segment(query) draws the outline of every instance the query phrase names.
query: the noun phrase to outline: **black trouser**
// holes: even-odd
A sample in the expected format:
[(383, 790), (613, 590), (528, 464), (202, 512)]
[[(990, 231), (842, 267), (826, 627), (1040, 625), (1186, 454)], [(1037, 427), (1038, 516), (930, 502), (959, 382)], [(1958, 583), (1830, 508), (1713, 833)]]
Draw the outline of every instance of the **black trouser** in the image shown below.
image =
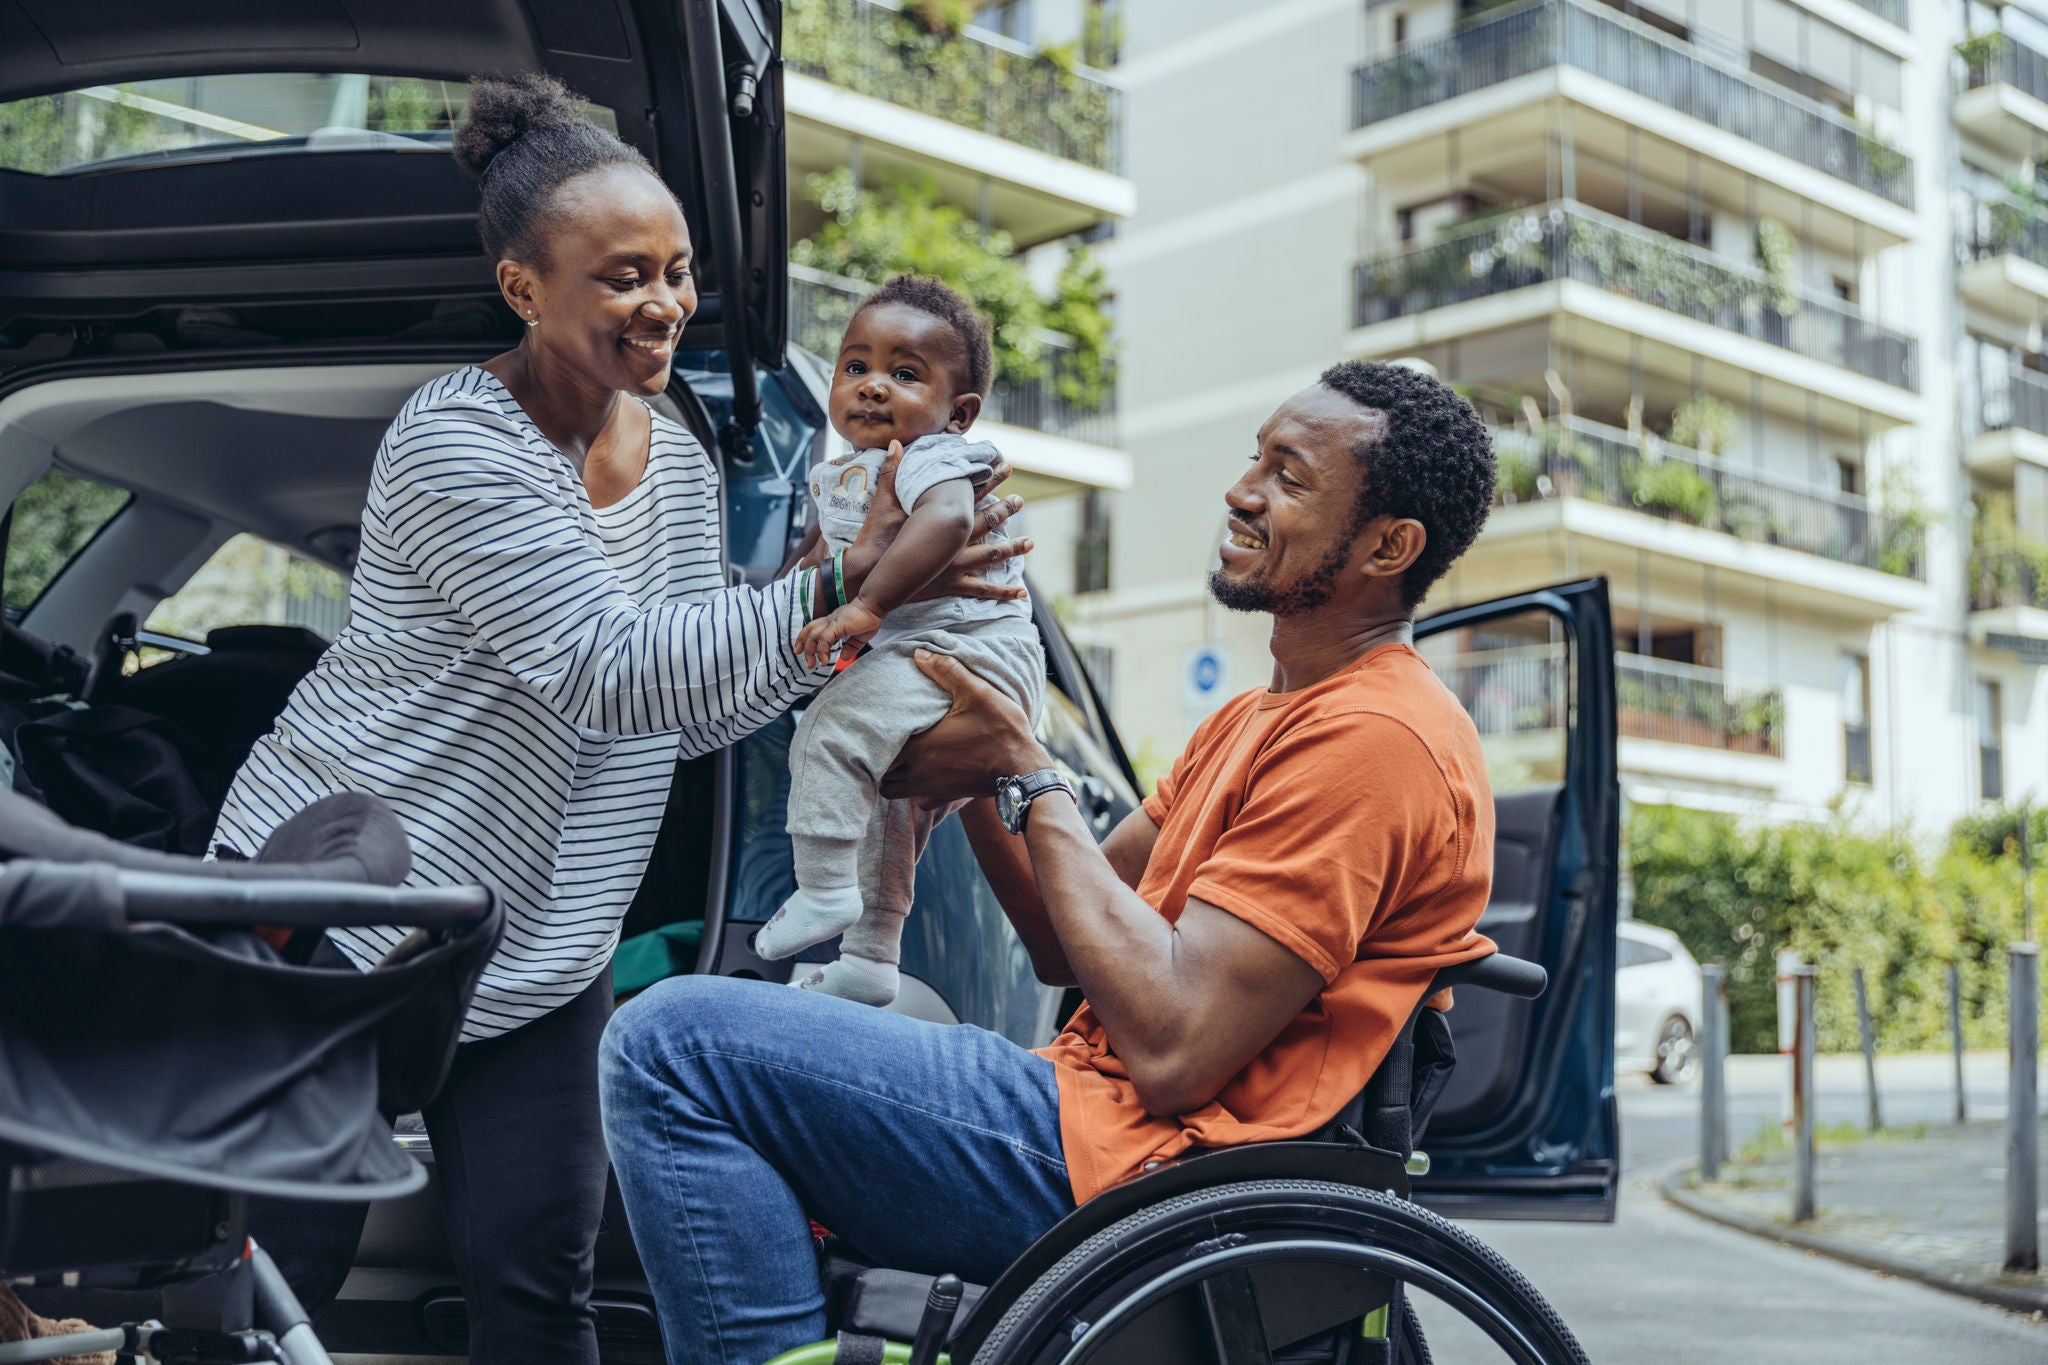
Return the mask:
[[(609, 967), (573, 1001), (504, 1035), (459, 1047), (446, 1085), (422, 1112), (432, 1142), (449, 1245), (468, 1307), (471, 1365), (596, 1365), (598, 1354), (589, 1301), (608, 1167), (601, 1129), (596, 1070), (598, 1041), (612, 1010)], [(341, 1289), (366, 1217), (367, 1206), (252, 1200), (251, 1233), (270, 1250), (315, 1318)], [(313, 962), (331, 966), (341, 955), (324, 943)]]

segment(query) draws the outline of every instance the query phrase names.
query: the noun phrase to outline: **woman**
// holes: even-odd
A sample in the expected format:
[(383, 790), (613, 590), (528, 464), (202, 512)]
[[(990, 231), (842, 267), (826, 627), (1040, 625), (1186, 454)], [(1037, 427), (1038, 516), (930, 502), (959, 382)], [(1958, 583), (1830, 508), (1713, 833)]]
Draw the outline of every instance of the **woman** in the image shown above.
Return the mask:
[[(454, 154), (480, 182), (480, 231), (505, 300), (528, 326), (514, 350), (432, 381), (411, 397), (388, 430), (373, 471), (347, 626), (233, 782), (215, 836), (223, 854), (253, 852), (286, 817), (328, 791), (369, 790), (394, 807), (413, 841), (413, 883), (490, 883), (508, 913), (504, 942), (482, 977), (446, 1089), (424, 1112), (441, 1178), (450, 1245), (470, 1308), (470, 1360), (597, 1361), (588, 1297), (607, 1168), (596, 1091), (596, 1045), (612, 1005), (608, 959), (654, 843), (676, 760), (726, 746), (773, 718), (830, 676), (802, 665), (791, 645), (824, 601), (812, 575), (789, 576), (762, 589), (723, 587), (716, 468), (698, 442), (639, 400), (664, 391), (678, 334), (696, 305), (689, 234), (675, 200), (634, 149), (580, 119), (581, 104), (549, 77), (477, 84)], [(323, 1232), (303, 1207), (258, 1220), (311, 1300), (325, 1302), (345, 1274), (364, 1211)], [(372, 966), (401, 937), (396, 930), (334, 930), (316, 960)], [(859, 579), (904, 517), (892, 495), (879, 497), (845, 573)], [(973, 574), (1024, 548), (970, 545), (942, 585), (946, 593), (1007, 596)], [(1016, 504), (994, 504), (983, 525), (1000, 525)]]

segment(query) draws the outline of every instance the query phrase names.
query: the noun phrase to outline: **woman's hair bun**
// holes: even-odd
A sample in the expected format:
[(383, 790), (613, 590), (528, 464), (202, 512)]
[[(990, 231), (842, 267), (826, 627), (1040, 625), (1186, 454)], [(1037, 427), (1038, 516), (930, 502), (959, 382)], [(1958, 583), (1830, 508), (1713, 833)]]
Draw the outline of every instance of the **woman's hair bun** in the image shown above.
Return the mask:
[(453, 154), (458, 164), (473, 177), (480, 177), (494, 157), (521, 139), (535, 133), (580, 123), (585, 103), (555, 77), (535, 72), (506, 79), (490, 78), (472, 82), (466, 119), (453, 136)]

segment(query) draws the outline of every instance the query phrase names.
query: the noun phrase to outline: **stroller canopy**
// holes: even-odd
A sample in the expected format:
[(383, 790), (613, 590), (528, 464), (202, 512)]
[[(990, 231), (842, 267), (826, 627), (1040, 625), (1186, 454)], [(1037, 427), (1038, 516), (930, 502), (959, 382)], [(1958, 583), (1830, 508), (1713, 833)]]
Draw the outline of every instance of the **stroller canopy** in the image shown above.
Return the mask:
[[(444, 1079), (477, 978), (497, 941), (502, 917), (487, 893), (394, 889), (410, 868), (404, 833), (386, 806), (360, 793), (324, 798), (279, 829), (252, 863), (212, 863), (140, 850), (76, 829), (13, 792), (0, 793), (0, 944), (0, 1169), (68, 1157), (172, 1181), (252, 1194), (362, 1201), (408, 1193), (425, 1179), (422, 1170), (394, 1146), (384, 1118), (425, 1104)], [(429, 924), (372, 972), (289, 965), (250, 927), (325, 923)]]

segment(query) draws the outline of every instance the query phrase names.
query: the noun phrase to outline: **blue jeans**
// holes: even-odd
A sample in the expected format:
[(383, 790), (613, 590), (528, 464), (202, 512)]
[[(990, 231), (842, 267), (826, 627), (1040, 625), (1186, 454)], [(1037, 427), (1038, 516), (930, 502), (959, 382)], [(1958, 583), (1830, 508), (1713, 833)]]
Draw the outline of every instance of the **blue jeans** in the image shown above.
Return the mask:
[(1073, 1206), (1061, 1144), (1053, 1064), (985, 1029), (928, 1023), (813, 992), (733, 978), (690, 976), (664, 981), (618, 1009), (599, 1051), (604, 1131), (638, 1249), (657, 1303), (670, 1365), (753, 1365), (824, 1336), (823, 1298), (809, 1217), (881, 1264), (987, 1283)]

